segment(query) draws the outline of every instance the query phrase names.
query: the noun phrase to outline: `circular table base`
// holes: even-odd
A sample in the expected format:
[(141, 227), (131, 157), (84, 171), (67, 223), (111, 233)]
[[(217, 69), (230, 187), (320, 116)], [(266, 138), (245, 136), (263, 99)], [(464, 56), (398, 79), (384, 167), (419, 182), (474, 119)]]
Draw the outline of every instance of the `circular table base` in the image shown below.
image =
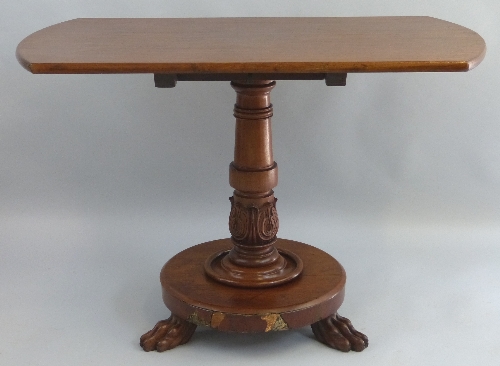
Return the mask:
[(346, 276), (343, 268), (333, 257), (319, 249), (306, 244), (284, 239), (277, 239), (276, 247), (283, 252), (292, 252), (303, 260), (303, 270), (300, 276), (292, 281), (282, 285), (268, 288), (241, 288), (225, 285), (212, 279), (205, 274), (204, 263), (208, 257), (232, 248), (231, 239), (221, 239), (197, 245), (179, 253), (166, 263), (161, 272), (161, 281), (164, 303), (179, 318), (198, 325), (208, 326), (222, 331), (247, 332), (263, 332), (298, 328), (315, 323), (336, 313), (343, 301)]

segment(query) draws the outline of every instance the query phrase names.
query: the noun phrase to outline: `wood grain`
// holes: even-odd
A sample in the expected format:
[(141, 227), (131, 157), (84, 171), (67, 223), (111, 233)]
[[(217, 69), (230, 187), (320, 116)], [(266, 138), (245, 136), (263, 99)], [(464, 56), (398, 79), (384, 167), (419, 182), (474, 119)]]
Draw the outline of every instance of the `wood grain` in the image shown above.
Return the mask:
[(230, 84), (236, 92), (236, 102), (234, 108), (234, 115), (236, 119), (234, 158), (229, 170), (229, 183), (235, 189), (231, 198), (231, 209), (229, 217), (229, 229), (234, 246), (230, 251), (214, 252), (205, 263), (205, 273), (213, 279), (227, 285), (249, 288), (278, 286), (297, 278), (302, 271), (303, 263), (297, 255), (291, 252), (279, 252), (274, 245), (279, 226), (279, 221), (273, 189), (278, 184), (278, 172), (277, 165), (273, 158), (271, 120), (273, 109), (270, 99), (270, 93), (277, 82), (261, 80), (247, 83), (234, 81)]
[(486, 50), (484, 40), (476, 33), (459, 25), (429, 17), (347, 17), (343, 18), (263, 18), (127, 19), (76, 19), (45, 28), (25, 38), (19, 45), (16, 52), (19, 62), (32, 73), (175, 73), (179, 74), (204, 73), (318, 73), (444, 71), (467, 71), (481, 62)]
[[(290, 240), (278, 239), (276, 246), (280, 249), (291, 251), (299, 255), (304, 262), (304, 270), (300, 277), (283, 285), (269, 288), (240, 288), (228, 286), (213, 280), (205, 275), (203, 264), (206, 258), (213, 253), (232, 248), (231, 239), (221, 239), (197, 245), (180, 252), (166, 263), (161, 272), (160, 278), (163, 291), (163, 298), (166, 305), (172, 312), (182, 319), (201, 325), (209, 326), (222, 331), (249, 332), (260, 332), (298, 328), (312, 324), (335, 314), (343, 301), (346, 276), (343, 267), (327, 253), (309, 245)], [(282, 329), (268, 328), (272, 315), (276, 326), (283, 324)]]

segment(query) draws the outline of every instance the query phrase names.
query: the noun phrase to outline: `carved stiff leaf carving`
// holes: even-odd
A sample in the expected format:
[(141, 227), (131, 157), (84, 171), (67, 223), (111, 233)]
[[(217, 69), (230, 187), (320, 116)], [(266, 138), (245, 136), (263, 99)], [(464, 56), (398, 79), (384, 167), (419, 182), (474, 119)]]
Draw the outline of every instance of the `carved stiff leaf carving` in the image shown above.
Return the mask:
[(251, 206), (247, 207), (237, 202), (234, 202), (234, 198), (230, 196), (231, 206), (231, 210), (229, 218), (229, 229), (233, 239), (238, 242), (241, 242), (246, 244), (261, 245), (269, 243), (275, 240), (279, 227), (279, 221), (276, 206), (277, 199), (260, 207)]
[(259, 238), (265, 241), (273, 240), (276, 236), (279, 227), (279, 223), (277, 211), (275, 205), (270, 203), (259, 210), (258, 217), (258, 228)]
[(240, 241), (244, 240), (248, 235), (250, 228), (250, 215), (248, 211), (240, 204), (235, 204), (233, 197), (230, 197), (231, 205), (231, 209), (229, 219), (229, 229), (232, 236), (235, 240)]

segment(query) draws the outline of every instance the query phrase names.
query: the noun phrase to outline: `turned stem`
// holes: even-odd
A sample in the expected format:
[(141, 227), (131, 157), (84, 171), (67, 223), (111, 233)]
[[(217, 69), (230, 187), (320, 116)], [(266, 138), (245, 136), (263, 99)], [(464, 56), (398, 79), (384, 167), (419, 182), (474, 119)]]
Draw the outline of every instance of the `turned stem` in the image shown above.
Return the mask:
[(274, 246), (279, 225), (273, 188), (278, 184), (278, 167), (273, 157), (271, 121), (273, 110), (269, 95), (275, 85), (275, 81), (262, 81), (247, 82), (232, 81), (231, 85), (237, 94), (234, 115), (236, 119), (234, 159), (229, 168), (229, 182), (234, 191), (231, 199), (231, 210), (229, 218), (229, 228), (234, 246), (230, 251), (222, 256), (218, 254), (208, 259), (205, 268), (207, 274), (220, 282), (241, 287), (258, 287), (279, 285), (298, 276), (302, 268), (302, 261), (291, 252), (284, 257)]
[(234, 115), (236, 119), (234, 159), (230, 165), (229, 180), (231, 186), (235, 189), (231, 201), (231, 210), (229, 224), (232, 240), (235, 246), (223, 263), (228, 269), (232, 264), (247, 267), (259, 267), (268, 266), (273, 264), (278, 267), (284, 267), (283, 259), (274, 246), (279, 225), (278, 217), (275, 205), (276, 201), (272, 190), (278, 183), (277, 165), (273, 158), (271, 120), (273, 109), (270, 100), (270, 92), (275, 85), (275, 81), (263, 81), (257, 84), (245, 84), (234, 82), (230, 83), (237, 94)]

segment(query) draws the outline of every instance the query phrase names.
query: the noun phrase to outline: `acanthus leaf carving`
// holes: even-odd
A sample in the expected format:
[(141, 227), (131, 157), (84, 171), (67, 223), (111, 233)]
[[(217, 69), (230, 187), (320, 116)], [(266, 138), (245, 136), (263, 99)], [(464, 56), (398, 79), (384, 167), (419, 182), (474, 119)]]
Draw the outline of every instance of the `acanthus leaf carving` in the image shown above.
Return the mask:
[(250, 245), (262, 245), (267, 244), (275, 240), (279, 227), (279, 221), (276, 206), (276, 197), (273, 202), (269, 202), (260, 207), (250, 206), (245, 206), (238, 202), (234, 202), (234, 197), (231, 197), (231, 210), (229, 218), (229, 229), (232, 236), (233, 240)]

